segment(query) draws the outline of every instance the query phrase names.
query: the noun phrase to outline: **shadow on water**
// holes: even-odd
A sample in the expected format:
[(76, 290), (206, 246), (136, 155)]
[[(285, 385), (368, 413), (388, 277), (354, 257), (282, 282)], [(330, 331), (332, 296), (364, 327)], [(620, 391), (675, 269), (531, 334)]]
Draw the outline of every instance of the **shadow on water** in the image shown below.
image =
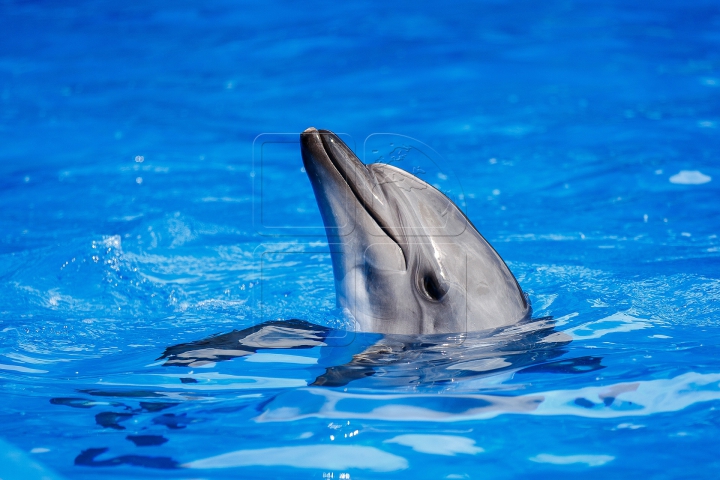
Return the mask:
[(171, 346), (166, 348), (163, 354), (158, 360), (166, 359), (164, 366), (183, 366), (196, 367), (215, 362), (228, 360), (253, 354), (262, 349), (306, 349), (325, 345), (324, 341), (331, 329), (304, 321), (295, 319), (284, 321), (270, 321), (239, 331), (235, 330), (229, 333), (213, 335), (201, 340)]
[(159, 469), (175, 469), (180, 467), (178, 462), (169, 457), (159, 457), (139, 455), (124, 455), (102, 460), (97, 460), (96, 458), (110, 449), (108, 448), (91, 448), (81, 452), (75, 459), (74, 464), (78, 466), (103, 467), (125, 465)]
[[(121, 424), (128, 421), (135, 416), (144, 414), (149, 415), (156, 414), (164, 410), (180, 404), (176, 402), (153, 402), (139, 401), (139, 407), (135, 408), (120, 402), (102, 402), (79, 397), (59, 397), (50, 399), (50, 404), (82, 409), (89, 409), (98, 406), (107, 407), (109, 406), (123, 411), (105, 411), (95, 414), (95, 423), (102, 428), (120, 431), (127, 429)], [(123, 465), (156, 469), (174, 469), (179, 468), (179, 463), (169, 457), (150, 456), (133, 454), (101, 459), (97, 458), (110, 450), (106, 447), (85, 449), (74, 459), (74, 465), (86, 467), (110, 467)], [(163, 413), (152, 418), (152, 424), (165, 427), (170, 430), (182, 429), (195, 421), (182, 414)], [(167, 443), (169, 439), (157, 434), (144, 434), (142, 435), (126, 435), (126, 439), (137, 447), (146, 447), (159, 446)], [(138, 391), (122, 392), (118, 391), (108, 392), (97, 390), (78, 390), (86, 395), (105, 397), (109, 396), (130, 398), (147, 397), (150, 392)]]
[(276, 321), (266, 322), (247, 329), (211, 336), (201, 340), (167, 347), (159, 360), (165, 360), (163, 366), (184, 366), (193, 367), (250, 355), (261, 350), (322, 348), (319, 362), (326, 370), (312, 382), (310, 386), (339, 387), (364, 379), (362, 387), (372, 387), (437, 384), (493, 374), (508, 370), (515, 370), (519, 373), (583, 373), (603, 368), (598, 357), (585, 357), (549, 362), (567, 352), (564, 348), (571, 340), (569, 336), (555, 330), (552, 318), (547, 317), (527, 321), (505, 328), (472, 333), (413, 336), (365, 334), (358, 333), (352, 345), (332, 346), (331, 329), (300, 320)]
[[(211, 336), (200, 340), (167, 347), (158, 360), (164, 360), (162, 366), (186, 369), (272, 351), (319, 348), (318, 373), (324, 371), (307, 384), (311, 387), (324, 387), (316, 391), (333, 393), (328, 387), (342, 387), (352, 383), (353, 387), (368, 388), (442, 387), (447, 384), (490, 376), (506, 371), (518, 374), (583, 374), (604, 368), (599, 357), (558, 358), (566, 353), (571, 337), (555, 330), (553, 319), (548, 317), (531, 320), (500, 329), (464, 334), (413, 336), (358, 334), (350, 344), (338, 342), (333, 330), (301, 320), (269, 321), (249, 328)], [(77, 392), (85, 396), (51, 398), (51, 404), (78, 409), (112, 407), (114, 411), (102, 411), (95, 414), (95, 424), (105, 429), (125, 432), (130, 419), (138, 415), (147, 415), (150, 427), (170, 433), (204, 420), (181, 413), (166, 413), (181, 403), (162, 401), (165, 395), (149, 390), (117, 390), (83, 389)], [(109, 467), (122, 465), (158, 469), (177, 469), (181, 465), (170, 457), (138, 455), (105, 456), (108, 447), (84, 449), (75, 459), (75, 465), (86, 467)], [(169, 439), (148, 431), (144, 434), (127, 435), (126, 439), (137, 447), (161, 446)], [(266, 412), (267, 402), (297, 401), (289, 391), (291, 399), (279, 399), (274, 395), (255, 407), (261, 416), (278, 415), (272, 408)], [(411, 405), (415, 399), (424, 408), (432, 407), (429, 403), (438, 396), (421, 395), (416, 398), (404, 398), (404, 405)], [(195, 379), (188, 377), (179, 379), (182, 384), (198, 383)], [(487, 408), (493, 407), (489, 399), (475, 399)], [(113, 400), (92, 400), (98, 397), (109, 397)], [(458, 397), (464, 405), (471, 400)], [(138, 402), (135, 407), (122, 402)]]
[[(341, 365), (332, 365), (310, 385), (329, 387), (340, 387), (354, 381), (366, 378), (371, 381), (364, 382), (363, 386), (377, 387), (439, 385), (456, 381), (492, 375), (505, 371), (525, 372), (529, 369), (537, 373), (581, 373), (588, 370), (583, 367), (590, 363), (586, 357), (549, 362), (567, 352), (564, 348), (571, 340), (570, 336), (554, 330), (554, 323), (551, 318), (540, 318), (501, 329), (457, 335), (398, 336), (394, 335), (385, 336), (352, 357), (351, 361)], [(598, 364), (595, 369), (604, 368)]]

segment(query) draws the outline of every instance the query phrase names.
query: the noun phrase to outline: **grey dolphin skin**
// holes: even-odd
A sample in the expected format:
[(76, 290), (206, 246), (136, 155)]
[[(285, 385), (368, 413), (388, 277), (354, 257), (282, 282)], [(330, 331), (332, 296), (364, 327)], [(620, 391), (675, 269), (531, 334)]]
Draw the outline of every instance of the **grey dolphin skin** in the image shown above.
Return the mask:
[(387, 164), (363, 164), (345, 143), (332, 132), (311, 127), (301, 134), (301, 149), (304, 166), (312, 185), (324, 223), (331, 252), (338, 306), (347, 309), (355, 319), (357, 331), (410, 335), (415, 334), (460, 333), (501, 327), (513, 324), (529, 317), (531, 308), (516, 279), (498, 254), (454, 203), (441, 192), (408, 172)]

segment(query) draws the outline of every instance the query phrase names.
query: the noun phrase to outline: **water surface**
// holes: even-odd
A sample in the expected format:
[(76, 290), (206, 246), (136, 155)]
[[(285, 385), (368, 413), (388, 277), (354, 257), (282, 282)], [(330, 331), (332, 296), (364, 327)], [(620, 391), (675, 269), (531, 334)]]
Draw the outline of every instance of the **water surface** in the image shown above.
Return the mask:
[[(100, 1), (75, 3), (5, 2), (0, 5), (0, 215), (0, 435), (5, 444), (0, 477), (27, 479), (37, 464), (59, 478), (476, 478), (645, 476), (649, 478), (714, 477), (720, 413), (720, 190), (720, 9), (715, 1), (588, 2), (483, 2), (472, 5), (398, 3), (378, 6), (153, 2), (129, 6)], [(300, 160), (297, 133), (312, 125), (340, 132), (363, 160), (394, 162), (447, 192), (502, 255), (533, 302), (535, 321), (508, 330), (428, 339), (388, 338), (344, 330), (348, 322), (335, 307), (332, 271), (321, 220)]]

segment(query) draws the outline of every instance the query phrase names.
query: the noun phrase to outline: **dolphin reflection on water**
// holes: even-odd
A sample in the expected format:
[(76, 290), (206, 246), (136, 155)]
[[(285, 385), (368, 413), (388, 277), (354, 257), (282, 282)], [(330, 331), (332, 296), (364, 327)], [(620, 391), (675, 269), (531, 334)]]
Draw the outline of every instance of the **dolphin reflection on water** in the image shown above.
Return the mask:
[(338, 387), (356, 381), (365, 386), (415, 386), (423, 384), (436, 384), (489, 375), (504, 371), (528, 371), (556, 373), (582, 373), (602, 368), (597, 357), (584, 357), (551, 362), (566, 352), (563, 347), (569, 343), (570, 337), (554, 330), (552, 319), (540, 318), (497, 329), (462, 334), (408, 335), (386, 335), (357, 333), (351, 343), (337, 342), (334, 335), (337, 331), (301, 320), (270, 321), (242, 330), (211, 336), (201, 340), (167, 347), (160, 359), (165, 367), (196, 367), (259, 353), (303, 349), (320, 348), (318, 366), (326, 370), (309, 383), (313, 386)]

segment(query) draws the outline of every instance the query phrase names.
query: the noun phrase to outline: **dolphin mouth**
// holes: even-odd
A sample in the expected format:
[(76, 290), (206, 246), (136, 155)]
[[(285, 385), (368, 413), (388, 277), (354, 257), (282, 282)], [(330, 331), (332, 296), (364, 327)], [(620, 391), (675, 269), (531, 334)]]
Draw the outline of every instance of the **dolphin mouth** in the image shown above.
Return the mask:
[(311, 126), (301, 134), (301, 140), (303, 161), (308, 172), (309, 163), (314, 162), (327, 169), (331, 167), (339, 173), (356, 198), (362, 204), (367, 202), (363, 201), (367, 195), (362, 193), (361, 188), (366, 187), (367, 192), (372, 192), (375, 182), (366, 166), (356, 156), (337, 135), (328, 130), (319, 130)]
[[(322, 185), (322, 177), (334, 182), (343, 182), (349, 189), (355, 199), (384, 233), (399, 246), (407, 262), (406, 250), (403, 246), (402, 236), (400, 232), (390, 224), (392, 217), (387, 200), (374, 175), (357, 157), (352, 151), (339, 137), (329, 130), (319, 130), (311, 126), (301, 134), (301, 147), (304, 166), (313, 186), (318, 202), (326, 195), (324, 191), (327, 185)], [(319, 168), (324, 170), (330, 175), (324, 176), (314, 174)]]

